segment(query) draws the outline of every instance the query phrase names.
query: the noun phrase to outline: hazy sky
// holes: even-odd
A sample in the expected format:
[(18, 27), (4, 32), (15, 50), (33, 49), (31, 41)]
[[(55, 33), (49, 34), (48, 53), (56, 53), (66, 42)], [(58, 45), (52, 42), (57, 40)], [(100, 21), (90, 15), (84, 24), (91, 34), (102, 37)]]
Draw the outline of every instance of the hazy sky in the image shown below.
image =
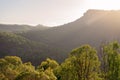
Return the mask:
[(0, 23), (15, 24), (28, 24), (35, 25), (39, 24), (46, 25), (50, 26), (59, 25), (73, 21), (81, 17), (84, 12), (89, 9), (103, 9), (107, 10), (120, 9), (120, 0), (0, 0)]

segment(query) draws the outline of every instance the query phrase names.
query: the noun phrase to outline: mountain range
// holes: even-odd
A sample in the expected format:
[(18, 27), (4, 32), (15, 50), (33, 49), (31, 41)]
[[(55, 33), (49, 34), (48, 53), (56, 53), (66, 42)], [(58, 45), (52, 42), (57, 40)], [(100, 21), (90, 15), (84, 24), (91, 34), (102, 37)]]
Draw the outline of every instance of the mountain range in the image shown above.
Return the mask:
[[(83, 44), (89, 44), (98, 49), (100, 48), (101, 44), (108, 43), (106, 42), (117, 40), (119, 41), (120, 39), (120, 11), (118, 10), (114, 11), (114, 10), (109, 11), (103, 10), (96, 10), (90, 9), (92, 10), (89, 10), (80, 18), (75, 21), (62, 25), (50, 28), (46, 27), (39, 27), (39, 30), (37, 26), (36, 28), (30, 26), (18, 27), (21, 28), (21, 30), (19, 29), (17, 31), (15, 30), (17, 27), (15, 27), (17, 25), (14, 25), (14, 28), (15, 29), (10, 29), (8, 28), (4, 29), (4, 31), (8, 31), (9, 30), (11, 32), (15, 32), (14, 34), (25, 38), (31, 41), (33, 41), (37, 43), (41, 43), (45, 45), (48, 45), (49, 47), (44, 49), (42, 55), (38, 55), (41, 56), (43, 56), (43, 54), (47, 55), (44, 57), (51, 57), (54, 55), (54, 57), (53, 58), (57, 60), (57, 61), (61, 61), (65, 59), (70, 51), (74, 48), (78, 47)], [(52, 48), (50, 52), (51, 53), (50, 55), (48, 54), (49, 52), (46, 53), (45, 51), (49, 49), (49, 48), (53, 47)], [(55, 52), (54, 48), (55, 49), (61, 52), (59, 53)], [(1, 27), (0, 26), (0, 30), (3, 31)], [(7, 25), (8, 27), (10, 26), (8, 25)], [(52, 50), (53, 48), (53, 52)], [(52, 56), (50, 56), (51, 54)]]
[(56, 27), (51, 28), (43, 31), (33, 31), (27, 32), (24, 36), (28, 38), (29, 39), (36, 41), (39, 41), (47, 44), (56, 46), (60, 48), (66, 49), (68, 51), (83, 44), (90, 44), (95, 47), (98, 45), (107, 41), (108, 42), (114, 40), (119, 40), (120, 38), (120, 11), (114, 11), (96, 10), (88, 10), (82, 17), (73, 22)]

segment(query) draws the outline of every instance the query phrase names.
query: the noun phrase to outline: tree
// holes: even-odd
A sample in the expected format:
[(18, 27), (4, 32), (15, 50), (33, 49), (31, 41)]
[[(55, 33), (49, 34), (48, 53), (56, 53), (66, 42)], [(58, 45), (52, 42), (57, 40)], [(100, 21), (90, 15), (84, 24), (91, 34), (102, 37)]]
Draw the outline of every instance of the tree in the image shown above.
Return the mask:
[(34, 71), (35, 72), (23, 72), (18, 75), (15, 79), (16, 80), (41, 80), (38, 72)]
[(21, 58), (20, 58), (16, 56), (6, 56), (5, 59), (6, 61), (13, 65), (16, 65), (17, 66), (22, 64)]
[(99, 70), (100, 62), (98, 58), (96, 50), (88, 45), (84, 45), (78, 48), (73, 50), (70, 54), (69, 58), (65, 60), (65, 62), (60, 66), (62, 67), (58, 69), (62, 69), (59, 71), (63, 71), (59, 73), (60, 80), (100, 80), (99, 74)]
[(53, 72), (53, 68), (52, 70), (49, 66), (49, 68), (44, 71), (44, 72), (48, 77), (49, 80), (57, 80), (57, 79)]
[(72, 59), (73, 61), (74, 57), (68, 57), (63, 63), (54, 70), (54, 73), (58, 80), (77, 80), (76, 77), (75, 67), (72, 62)]
[[(41, 73), (42, 72), (42, 78), (47, 78), (45, 80), (55, 80), (57, 79), (53, 72), (54, 69), (56, 69), (59, 65), (55, 60), (49, 58), (47, 58), (46, 61), (41, 62), (41, 64), (37, 67), (37, 71)], [(44, 79), (43, 80), (44, 80)]]
[[(20, 65), (19, 60), (21, 62), (21, 59), (19, 57), (15, 57), (15, 56), (6, 56), (5, 58), (0, 59), (0, 71), (6, 78), (8, 78), (9, 80), (12, 80), (20, 73), (17, 72), (18, 65)], [(18, 64), (19, 63), (19, 64)]]
[[(59, 64), (55, 61), (51, 59), (47, 59), (46, 61), (42, 62), (42, 64), (37, 68), (39, 69), (35, 69), (35, 68), (31, 63), (31, 62), (22, 63), (21, 58), (20, 58), (16, 56), (7, 56), (5, 57), (0, 59), (0, 80), (55, 80), (57, 79), (53, 72), (53, 68), (54, 70)], [(44, 62), (47, 62), (45, 65)]]
[(46, 61), (42, 61), (40, 65), (39, 65), (37, 69), (40, 70), (42, 69), (45, 70), (49, 68), (54, 69), (58, 66), (60, 65), (54, 60), (49, 58), (47, 58)]
[(103, 74), (104, 79), (107, 80), (120, 80), (120, 56), (119, 52), (120, 48), (120, 44), (119, 43), (115, 41), (115, 42), (109, 44), (104, 46), (103, 48), (102, 61), (101, 60), (102, 63), (101, 70)]

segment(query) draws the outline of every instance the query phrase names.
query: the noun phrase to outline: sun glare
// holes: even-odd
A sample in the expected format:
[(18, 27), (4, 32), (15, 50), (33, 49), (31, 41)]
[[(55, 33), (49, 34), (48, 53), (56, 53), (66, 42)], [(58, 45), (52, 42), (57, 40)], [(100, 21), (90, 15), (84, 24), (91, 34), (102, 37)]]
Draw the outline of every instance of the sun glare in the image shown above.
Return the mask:
[(119, 10), (120, 8), (120, 0), (86, 0), (86, 5), (85, 5), (87, 8), (98, 9), (111, 10)]

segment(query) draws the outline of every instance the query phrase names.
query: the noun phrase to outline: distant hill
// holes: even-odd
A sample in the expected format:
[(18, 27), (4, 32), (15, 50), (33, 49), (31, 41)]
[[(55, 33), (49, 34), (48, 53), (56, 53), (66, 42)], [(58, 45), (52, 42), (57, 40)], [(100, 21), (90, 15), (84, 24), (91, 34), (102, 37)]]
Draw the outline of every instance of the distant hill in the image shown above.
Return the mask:
[(64, 25), (52, 28), (42, 31), (35, 31), (29, 32), (24, 34), (24, 36), (31, 40), (38, 41), (39, 41), (46, 44), (56, 46), (58, 48), (60, 48), (67, 51), (68, 52), (72, 49), (79, 46), (83, 44), (90, 44), (95, 47), (99, 48), (100, 47), (96, 45), (100, 45), (101, 43), (105, 43), (106, 41), (119, 40), (120, 40), (120, 11), (114, 11), (96, 10), (88, 10), (82, 17), (75, 21)]
[(62, 61), (61, 58), (63, 59), (63, 57), (58, 57), (62, 55), (63, 56), (64, 56), (63, 52), (60, 50), (49, 45), (49, 46), (45, 44), (42, 43), (29, 40), (19, 35), (14, 34), (9, 32), (0, 32), (0, 57), (9, 56), (18, 56), (22, 58), (24, 62), (25, 61), (26, 62), (27, 61), (31, 61), (34, 65), (38, 65), (40, 62), (44, 60), (48, 57), (55, 59), (59, 61)]
[(21, 32), (33, 30), (44, 30), (50, 28), (45, 26), (40, 25), (34, 26), (27, 25), (23, 25), (11, 24), (0, 24), (0, 31), (5, 32)]

